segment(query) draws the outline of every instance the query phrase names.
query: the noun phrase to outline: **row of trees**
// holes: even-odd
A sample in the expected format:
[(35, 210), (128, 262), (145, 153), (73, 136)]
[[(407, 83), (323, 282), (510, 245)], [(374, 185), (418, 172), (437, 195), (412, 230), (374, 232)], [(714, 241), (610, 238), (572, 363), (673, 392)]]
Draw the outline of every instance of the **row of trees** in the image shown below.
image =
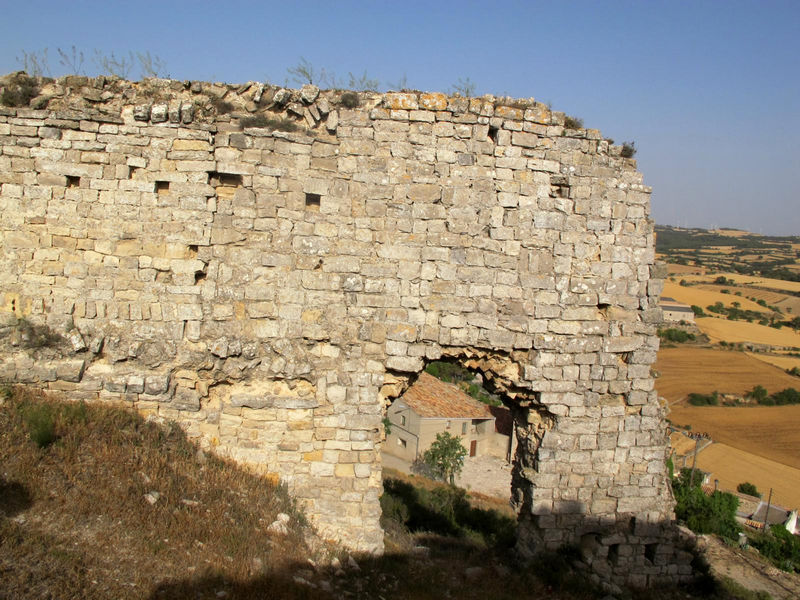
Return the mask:
[[(780, 391), (769, 394), (766, 388), (757, 384), (754, 388), (744, 394), (744, 397), (751, 400), (760, 405), (767, 406), (776, 406), (800, 404), (800, 391), (794, 388), (786, 388)], [(716, 390), (709, 394), (695, 393), (690, 393), (688, 397), (688, 403), (694, 406), (716, 406), (720, 405), (721, 395)]]

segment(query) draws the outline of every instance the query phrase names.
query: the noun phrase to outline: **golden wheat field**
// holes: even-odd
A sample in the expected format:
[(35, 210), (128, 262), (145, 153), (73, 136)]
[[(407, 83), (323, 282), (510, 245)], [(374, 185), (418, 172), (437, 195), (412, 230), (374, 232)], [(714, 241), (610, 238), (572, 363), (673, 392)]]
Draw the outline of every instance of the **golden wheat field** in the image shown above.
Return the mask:
[(778, 290), (784, 290), (796, 292), (800, 292), (800, 282), (796, 282), (774, 279), (744, 275), (733, 273), (724, 273), (723, 275), (741, 285), (748, 286), (757, 286), (762, 288), (766, 288)]
[(790, 387), (800, 388), (800, 380), (787, 374), (784, 370), (747, 355), (741, 352), (684, 346), (682, 347), (664, 348), (659, 351), (654, 367), (660, 375), (656, 382), (657, 393), (666, 399), (670, 404), (687, 397), (690, 392), (710, 393), (716, 390), (722, 393), (742, 394), (757, 385), (762, 385), (771, 393)]
[(704, 254), (731, 254), (734, 250), (734, 246), (707, 246), (700, 251)]
[(796, 468), (800, 470), (800, 405), (781, 406), (697, 407), (681, 402), (671, 407), (669, 419), (677, 425), (692, 425), (692, 431), (709, 434), (715, 442), (720, 442), (750, 453)]
[(711, 229), (709, 233), (727, 237), (732, 237), (736, 238), (745, 237), (758, 237), (757, 235), (745, 230), (731, 229)]
[(720, 488), (724, 490), (735, 490), (738, 484), (745, 482), (754, 483), (766, 501), (770, 488), (773, 489), (772, 503), (790, 509), (800, 507), (800, 469), (777, 462), (723, 443), (715, 443), (700, 451), (697, 457), (697, 466), (701, 469), (712, 473), (711, 479), (718, 479)]
[[(667, 263), (668, 275), (682, 275), (686, 274), (701, 275), (706, 273), (706, 268), (701, 266), (682, 265), (671, 263)], [(658, 256), (659, 260), (664, 260), (664, 256)]]
[(699, 286), (682, 286), (675, 282), (669, 281), (665, 281), (664, 289), (662, 296), (670, 297), (680, 302), (690, 305), (698, 305), (704, 309), (708, 306), (720, 301), (724, 305), (730, 307), (734, 301), (739, 302), (742, 309), (747, 309), (763, 311), (765, 309), (756, 303), (741, 296), (736, 296), (733, 294), (724, 294), (720, 292), (703, 289)]
[[(749, 288), (754, 287), (764, 288), (772, 290), (784, 290), (792, 292), (800, 292), (800, 282), (795, 282), (768, 278), (737, 274), (737, 273), (724, 272), (713, 274), (713, 279), (721, 275), (734, 282), (744, 294)], [(687, 274), (684, 278), (687, 282), (694, 283), (703, 283), (707, 284), (712, 283), (711, 275), (703, 275)]]
[(749, 342), (774, 346), (789, 347), (800, 347), (800, 333), (786, 327), (779, 329), (752, 323), (710, 317), (696, 318), (696, 323), (699, 329), (710, 338), (712, 342), (725, 341), (729, 343)]
[[(763, 300), (769, 304), (774, 304), (790, 297), (786, 293), (764, 290), (756, 288), (733, 286), (728, 286), (713, 284), (697, 284), (696, 287), (698, 289), (722, 293), (722, 289), (728, 289), (727, 294), (732, 294), (736, 295), (736, 291), (742, 295), (737, 297), (737, 299), (743, 297), (747, 300)], [(761, 312), (768, 310), (766, 307), (760, 307)]]
[[(800, 358), (789, 356), (781, 356), (769, 354), (753, 353), (755, 354), (745, 353), (749, 356), (775, 366), (784, 370), (791, 369), (795, 367), (800, 368)], [(796, 388), (800, 389), (800, 378), (795, 378), (797, 383)]]
[(789, 315), (800, 315), (800, 297), (789, 296), (785, 300), (775, 303), (775, 306), (785, 313)]

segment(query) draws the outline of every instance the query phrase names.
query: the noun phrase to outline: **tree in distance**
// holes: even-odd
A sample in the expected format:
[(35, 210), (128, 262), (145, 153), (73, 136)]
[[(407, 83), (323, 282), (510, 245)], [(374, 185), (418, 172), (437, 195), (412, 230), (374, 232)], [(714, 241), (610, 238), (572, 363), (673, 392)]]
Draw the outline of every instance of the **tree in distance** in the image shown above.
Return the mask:
[(423, 462), (431, 468), (442, 480), (454, 485), (455, 475), (461, 472), (467, 452), (466, 448), (462, 444), (460, 438), (453, 436), (447, 432), (437, 434), (435, 441), (423, 455)]
[(737, 485), (737, 491), (744, 494), (760, 498), (762, 497), (762, 493), (758, 492), (757, 487), (753, 484), (749, 482), (744, 482)]

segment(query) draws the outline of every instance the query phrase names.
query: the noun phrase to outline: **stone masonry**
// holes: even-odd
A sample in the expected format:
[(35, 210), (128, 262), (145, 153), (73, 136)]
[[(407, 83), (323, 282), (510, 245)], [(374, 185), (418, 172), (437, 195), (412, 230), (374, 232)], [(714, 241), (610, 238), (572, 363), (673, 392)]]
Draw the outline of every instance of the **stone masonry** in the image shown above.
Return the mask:
[(650, 368), (656, 357), (662, 272), (655, 265), (649, 193), (633, 161), (593, 129), (566, 129), (564, 115), (531, 100), (450, 97), (434, 93), (345, 93), (308, 86), (294, 90), (253, 83), (241, 86), (156, 80), (133, 83), (107, 78), (40, 80), (30, 108), (0, 108), (0, 379), (62, 391), (68, 398), (122, 402), (147, 415), (176, 420), (202, 444), (286, 482), (321, 534), (362, 552), (383, 550), (380, 516), (382, 419), (386, 407), (431, 360), (448, 358), (480, 372), (513, 410), (518, 441), (511, 498), (519, 514), (519, 550), (525, 554), (577, 543), (595, 576), (642, 586), (691, 574), (676, 534), (665, 467), (665, 424)]

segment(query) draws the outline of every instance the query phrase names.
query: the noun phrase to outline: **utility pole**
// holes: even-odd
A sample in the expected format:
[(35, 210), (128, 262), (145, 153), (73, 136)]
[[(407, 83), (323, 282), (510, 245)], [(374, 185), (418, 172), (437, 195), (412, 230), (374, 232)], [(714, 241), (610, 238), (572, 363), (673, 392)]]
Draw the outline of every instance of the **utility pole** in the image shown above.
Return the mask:
[(768, 498), (767, 506), (764, 518), (764, 530), (768, 532), (768, 516), (771, 504), (771, 499), (773, 490), (771, 487), (770, 490)]
[(690, 477), (689, 486), (691, 489), (693, 482), (695, 472), (696, 462), (698, 451), (699, 440), (695, 440), (695, 444), (693, 460)]

